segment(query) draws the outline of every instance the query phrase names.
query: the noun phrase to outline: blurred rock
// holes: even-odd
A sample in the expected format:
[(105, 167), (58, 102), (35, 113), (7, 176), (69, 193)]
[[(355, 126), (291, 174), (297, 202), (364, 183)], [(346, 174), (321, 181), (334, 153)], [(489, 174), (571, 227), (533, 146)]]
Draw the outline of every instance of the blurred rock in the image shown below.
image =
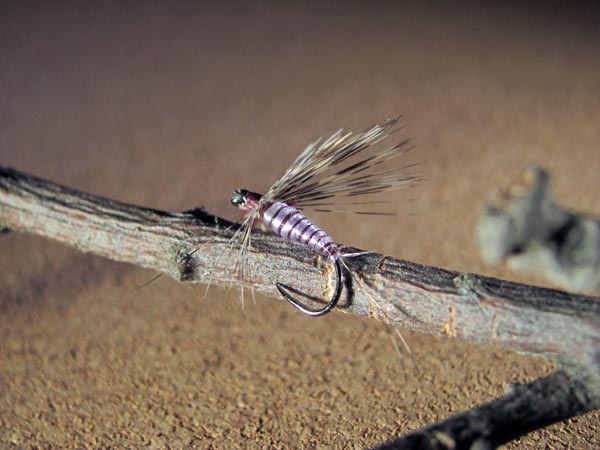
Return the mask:
[(476, 226), (476, 235), (482, 257), (490, 264), (504, 263), (513, 270), (545, 276), (550, 282), (569, 290), (582, 291), (596, 290), (600, 285), (600, 223), (598, 219), (582, 214), (574, 213), (554, 203), (551, 192), (549, 174), (539, 166), (532, 165), (522, 172), (518, 179), (507, 188), (494, 193), (484, 208)]

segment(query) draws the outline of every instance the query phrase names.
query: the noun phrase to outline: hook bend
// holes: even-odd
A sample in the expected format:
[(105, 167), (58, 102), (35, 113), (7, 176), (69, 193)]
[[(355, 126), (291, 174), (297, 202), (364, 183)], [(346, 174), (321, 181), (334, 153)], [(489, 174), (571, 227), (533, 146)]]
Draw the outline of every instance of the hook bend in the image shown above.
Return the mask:
[(290, 290), (290, 287), (280, 283), (276, 283), (276, 287), (284, 298), (296, 308), (306, 315), (315, 317), (324, 315), (330, 312), (337, 304), (340, 299), (343, 285), (342, 280), (342, 270), (339, 258), (336, 258), (334, 263), (336, 270), (336, 288), (332, 297), (324, 307), (319, 309), (314, 309), (307, 306), (292, 296), (287, 290)]

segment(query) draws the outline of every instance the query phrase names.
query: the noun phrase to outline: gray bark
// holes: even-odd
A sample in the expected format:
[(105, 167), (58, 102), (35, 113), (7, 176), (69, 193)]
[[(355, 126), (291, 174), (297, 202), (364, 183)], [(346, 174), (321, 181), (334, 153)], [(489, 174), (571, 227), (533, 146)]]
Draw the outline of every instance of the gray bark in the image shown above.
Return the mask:
[[(597, 350), (600, 336), (600, 304), (597, 298), (530, 286), (472, 274), (459, 273), (413, 263), (378, 254), (371, 253), (346, 260), (352, 275), (346, 273), (343, 299), (338, 310), (431, 334), (459, 338), (470, 342), (538, 355), (558, 361), (563, 368), (548, 378), (535, 381), (498, 400), (501, 408), (483, 406), (475, 410), (481, 419), (471, 424), (459, 415), (440, 425), (446, 433), (454, 427), (470, 431), (463, 442), (479, 443), (481, 423), (485, 424), (490, 446), (504, 440), (496, 437), (506, 432), (505, 423), (513, 423), (514, 431), (504, 436), (512, 438), (540, 426), (597, 408), (600, 404)], [(150, 268), (185, 282), (229, 284), (238, 252), (228, 252), (228, 243), (235, 229), (231, 223), (200, 210), (177, 213), (164, 212), (121, 203), (77, 191), (0, 166), (0, 228), (41, 235), (108, 258)], [(318, 299), (323, 297), (324, 266), (304, 247), (256, 230), (248, 256), (244, 284), (260, 292), (281, 299), (274, 285), (275, 280), (287, 284)], [(520, 420), (524, 406), (531, 403), (541, 414), (527, 423)], [(549, 389), (562, 395), (538, 395), (539, 389)], [(505, 419), (499, 422), (495, 417), (498, 410)]]

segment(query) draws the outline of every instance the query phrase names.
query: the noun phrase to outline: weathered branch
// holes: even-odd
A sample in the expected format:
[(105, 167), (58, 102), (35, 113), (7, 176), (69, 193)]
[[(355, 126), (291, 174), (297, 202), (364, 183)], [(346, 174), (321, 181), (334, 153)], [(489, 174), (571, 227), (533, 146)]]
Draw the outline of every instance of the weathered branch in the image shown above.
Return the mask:
[[(500, 346), (511, 350), (553, 357), (569, 356), (571, 360), (583, 363), (595, 358), (600, 336), (600, 303), (597, 298), (571, 294), (470, 274), (462, 274), (371, 253), (346, 260), (352, 271), (362, 283), (357, 286), (349, 276), (341, 309), (359, 316), (370, 317), (426, 333), (460, 338), (475, 343)], [(181, 213), (169, 213), (125, 204), (73, 190), (6, 168), (0, 168), (0, 224), (13, 230), (41, 235), (114, 260), (127, 262), (168, 274), (181, 281), (207, 283), (212, 275), (212, 284), (230, 283), (232, 259), (228, 257), (228, 242), (232, 234), (231, 223), (198, 210)], [(280, 298), (273, 284), (276, 279), (321, 299), (323, 292), (316, 287), (323, 276), (311, 252), (304, 247), (258, 231), (253, 236), (245, 283), (260, 292)]]
[[(541, 411), (562, 409), (531, 423), (523, 423), (523, 433), (532, 427), (600, 407), (597, 351), (600, 338), (600, 299), (469, 274), (463, 274), (371, 253), (346, 260), (355, 278), (347, 276), (341, 309), (358, 316), (369, 317), (430, 334), (461, 338), (466, 341), (540, 355), (556, 360), (570, 368), (569, 375), (562, 377), (561, 388), (566, 389), (576, 380), (584, 385), (585, 400), (583, 406), (567, 394), (558, 403), (540, 394), (528, 400)], [(0, 227), (42, 235), (109, 258), (149, 268), (187, 282), (223, 284), (231, 281), (231, 269), (236, 263), (236, 252), (230, 257), (228, 243), (234, 230), (229, 222), (199, 210), (180, 213), (169, 213), (125, 204), (83, 193), (5, 168), (0, 167)], [(281, 299), (274, 286), (275, 279), (322, 299), (322, 269), (309, 250), (301, 246), (258, 231), (253, 234), (252, 247), (248, 253), (245, 283), (256, 290)], [(516, 412), (524, 405), (518, 402)], [(494, 411), (484, 404), (485, 411)], [(476, 428), (471, 436), (478, 437)]]
[(591, 410), (590, 406), (598, 403), (596, 399), (591, 398), (586, 383), (582, 383), (580, 376), (575, 377), (565, 371), (560, 370), (527, 384), (513, 386), (507, 394), (491, 402), (479, 406), (419, 431), (377, 447), (377, 450), (433, 450), (490, 449), (506, 443), (529, 432)]

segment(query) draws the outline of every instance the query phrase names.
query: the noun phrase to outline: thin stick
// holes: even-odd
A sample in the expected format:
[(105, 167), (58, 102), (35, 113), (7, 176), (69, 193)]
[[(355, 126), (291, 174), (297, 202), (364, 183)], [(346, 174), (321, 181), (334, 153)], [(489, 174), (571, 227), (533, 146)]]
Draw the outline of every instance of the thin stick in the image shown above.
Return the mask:
[[(510, 350), (552, 357), (567, 357), (580, 363), (589, 362), (600, 342), (600, 299), (499, 280), (478, 275), (459, 273), (370, 253), (346, 261), (355, 275), (369, 287), (369, 293), (377, 302), (372, 301), (359, 289), (346, 289), (340, 310), (360, 316), (375, 318), (391, 324), (435, 335), (445, 335), (480, 344), (500, 346)], [(74, 190), (0, 166), (0, 227), (41, 235), (108, 258), (152, 269), (184, 282), (207, 283), (213, 270), (211, 283), (225, 285), (232, 281), (226, 259), (216, 262), (225, 250), (232, 231), (230, 222), (198, 210), (181, 213), (171, 213), (125, 204)], [(272, 280), (293, 284), (297, 289), (321, 296), (317, 286), (322, 277), (311, 253), (302, 246), (257, 231), (253, 237), (253, 247), (246, 256), (252, 269), (246, 282), (260, 292), (281, 300)]]
[(559, 370), (551, 374), (523, 385), (513, 386), (507, 394), (493, 401), (476, 407), (466, 412), (458, 414), (436, 424), (377, 447), (376, 450), (449, 450), (490, 449), (504, 444), (529, 432), (588, 411), (595, 400), (590, 398), (585, 384), (567, 372)]
[[(560, 403), (541, 395), (536, 395), (531, 406), (545, 411), (557, 407), (564, 408), (535, 423), (541, 425), (600, 407), (600, 387), (597, 350), (600, 346), (600, 299), (500, 280), (472, 274), (463, 274), (370, 253), (346, 260), (351, 272), (369, 289), (352, 287), (352, 277), (347, 277), (340, 309), (349, 313), (435, 335), (443, 335), (490, 346), (500, 346), (510, 350), (536, 354), (556, 360), (569, 370), (566, 377), (555, 371), (555, 379), (562, 379), (562, 389), (568, 389), (575, 379), (584, 387)], [(226, 259), (220, 260), (234, 230), (229, 222), (199, 210), (171, 213), (129, 205), (77, 191), (0, 166), (0, 228), (41, 235), (114, 260), (127, 262), (155, 270), (186, 282), (230, 284), (231, 275)], [(304, 247), (271, 235), (256, 232), (246, 260), (252, 268), (246, 283), (258, 291), (282, 300), (272, 280), (288, 284), (293, 281), (296, 288), (322, 298), (314, 281), (322, 278), (310, 252)], [(522, 432), (532, 429), (528, 422)], [(582, 401), (573, 402), (573, 395)]]

